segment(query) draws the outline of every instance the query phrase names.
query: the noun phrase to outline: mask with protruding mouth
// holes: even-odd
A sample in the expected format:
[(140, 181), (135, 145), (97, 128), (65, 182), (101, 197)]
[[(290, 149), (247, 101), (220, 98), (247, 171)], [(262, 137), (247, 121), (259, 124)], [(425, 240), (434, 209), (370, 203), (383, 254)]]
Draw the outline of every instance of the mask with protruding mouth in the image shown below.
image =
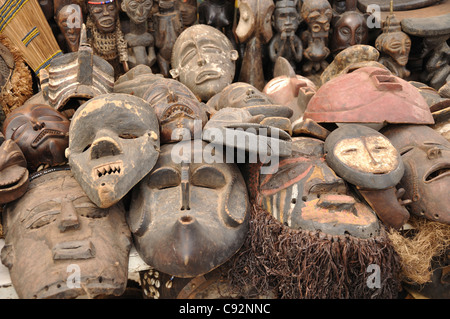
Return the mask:
[(160, 119), (161, 124), (163, 124), (180, 117), (186, 117), (192, 120), (196, 118), (194, 112), (190, 107), (183, 104), (176, 103), (178, 104), (169, 105), (171, 106), (167, 107)]
[(209, 69), (204, 71), (203, 71), (198, 74), (195, 79), (195, 84), (198, 85), (208, 81), (217, 79), (221, 77), (221, 73), (215, 70)]

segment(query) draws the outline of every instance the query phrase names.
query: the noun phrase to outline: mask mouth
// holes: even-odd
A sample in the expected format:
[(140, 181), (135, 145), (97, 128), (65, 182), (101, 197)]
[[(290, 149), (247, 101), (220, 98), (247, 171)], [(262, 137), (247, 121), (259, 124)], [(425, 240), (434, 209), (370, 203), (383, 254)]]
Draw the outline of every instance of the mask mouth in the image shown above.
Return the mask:
[(49, 138), (53, 137), (62, 138), (60, 137), (65, 138), (66, 136), (66, 134), (64, 132), (56, 130), (48, 129), (43, 129), (33, 141), (31, 144), (32, 147), (35, 148), (44, 141)]
[(187, 106), (182, 104), (175, 104), (177, 105), (173, 105), (166, 109), (166, 110), (161, 118), (161, 123), (170, 121), (171, 120), (178, 117), (187, 117), (193, 119), (195, 119), (195, 115), (193, 110)]
[(70, 241), (57, 244), (53, 249), (53, 259), (58, 260), (86, 259), (95, 258), (95, 248), (91, 241), (87, 240), (83, 240), (81, 241)]
[(195, 80), (195, 84), (201, 84), (207, 81), (214, 80), (220, 78), (221, 74), (218, 72), (214, 70), (207, 70), (198, 74)]
[(430, 183), (448, 176), (450, 176), (450, 163), (441, 163), (433, 166), (425, 175), (424, 182), (426, 183)]
[(96, 180), (106, 176), (119, 176), (123, 174), (123, 162), (121, 161), (115, 161), (117, 162), (112, 162), (100, 165), (93, 168), (93, 174)]

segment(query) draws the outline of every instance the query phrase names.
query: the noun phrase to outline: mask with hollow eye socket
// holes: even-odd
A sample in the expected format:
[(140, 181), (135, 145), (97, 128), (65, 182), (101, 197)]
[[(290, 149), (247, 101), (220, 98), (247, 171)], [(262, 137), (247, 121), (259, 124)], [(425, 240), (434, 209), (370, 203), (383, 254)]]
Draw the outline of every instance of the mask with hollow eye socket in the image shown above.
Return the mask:
[(116, 203), (153, 168), (158, 156), (160, 142), (159, 137), (159, 124), (154, 109), (146, 102), (138, 97), (120, 93), (112, 93), (98, 96), (83, 104), (74, 114), (70, 128), (70, 137), (68, 150), (66, 155), (75, 177), (92, 201), (100, 207), (106, 208)]
[[(225, 159), (224, 154), (218, 149), (213, 153), (208, 144), (198, 140), (162, 145), (159, 159), (153, 170), (133, 189), (128, 221), (133, 234), (136, 248), (143, 260), (160, 271), (178, 277), (187, 278), (194, 277), (207, 273), (225, 262), (240, 248), (248, 230), (248, 214), (249, 204), (245, 182), (237, 166), (233, 163), (224, 163)], [(206, 153), (214, 158), (206, 159)]]
[(422, 125), (391, 125), (380, 131), (388, 137), (391, 142), (398, 150), (401, 155), (405, 168), (405, 172), (399, 184), (406, 191), (405, 196), (413, 201), (408, 207), (412, 214), (424, 217), (434, 221), (450, 224), (450, 199), (448, 195), (448, 191), (450, 186), (450, 143), (441, 135), (428, 126)]

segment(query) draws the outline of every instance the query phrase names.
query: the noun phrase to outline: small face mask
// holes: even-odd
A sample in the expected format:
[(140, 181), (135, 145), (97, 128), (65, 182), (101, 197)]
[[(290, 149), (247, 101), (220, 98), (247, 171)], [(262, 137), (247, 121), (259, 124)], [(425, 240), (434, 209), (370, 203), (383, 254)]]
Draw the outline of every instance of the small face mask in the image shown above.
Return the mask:
[(0, 204), (4, 204), (12, 201), (20, 197), (26, 192), (29, 182), (28, 178), (29, 174), (27, 168), (26, 160), (22, 152), (13, 140), (5, 140), (3, 134), (0, 132)]
[(418, 216), (422, 216), (431, 220), (449, 224), (450, 222), (450, 199), (448, 192), (450, 185), (450, 144), (445, 138), (428, 126), (420, 125), (404, 125), (400, 126), (391, 126), (387, 127), (381, 131), (400, 152), (405, 168), (405, 172), (399, 184), (406, 190), (405, 196), (413, 201), (409, 206), (409, 210), (414, 214)]
[(80, 40), (81, 25), (83, 20), (82, 16), (81, 7), (75, 4), (71, 4), (63, 7), (58, 11), (56, 19), (58, 25), (62, 33), (71, 52), (75, 52), (78, 51)]
[(252, 200), (274, 216), (277, 220), (293, 229), (305, 229), (309, 230), (318, 229), (334, 235), (341, 235), (348, 234), (362, 238), (372, 237), (378, 234), (379, 226), (376, 216), (369, 207), (359, 202), (353, 197), (344, 180), (337, 176), (334, 172), (326, 163), (324, 158), (323, 141), (307, 137), (295, 137), (293, 141), (293, 155), (281, 160), (277, 171), (267, 175), (259, 173), (259, 165), (252, 164), (248, 165), (249, 178), (249, 189)]
[(354, 124), (347, 124), (340, 128), (333, 131), (326, 139), (325, 144), (326, 160), (337, 174), (352, 184), (366, 188), (373, 189), (382, 189), (394, 186), (399, 182), (404, 172), (404, 168), (403, 163), (397, 150), (390, 142), (387, 138), (377, 131), (365, 126)]
[(57, 166), (66, 162), (64, 152), (68, 145), (68, 135), (70, 122), (65, 116), (48, 105), (44, 104), (35, 104), (29, 103), (12, 111), (4, 123), (3, 130), (6, 138), (15, 141), (22, 151), (27, 161), (29, 170), (32, 172), (36, 171), (40, 165)]
[[(154, 108), (160, 122), (161, 140), (162, 144), (181, 140), (184, 135), (174, 136), (174, 132), (178, 129), (189, 129), (191, 136), (199, 136), (201, 129), (207, 121), (207, 115), (203, 103), (199, 102), (193, 93), (184, 85), (176, 80), (164, 78), (151, 84), (143, 96), (143, 99), (147, 101)], [(201, 122), (202, 126), (198, 126), (199, 131), (195, 131), (196, 128), (195, 123), (196, 120)]]
[(83, 104), (74, 114), (70, 128), (70, 138), (67, 156), (75, 177), (92, 201), (100, 207), (106, 208), (116, 203), (152, 169), (158, 157), (159, 143), (159, 126), (157, 117), (153, 108), (142, 99), (128, 94), (113, 93), (98, 96)]
[(197, 140), (163, 145), (159, 159), (153, 170), (133, 189), (132, 198), (128, 219), (134, 238), (136, 248), (143, 260), (160, 271), (181, 278), (195, 277), (207, 273), (225, 262), (240, 248), (248, 230), (248, 216), (249, 204), (245, 182), (239, 170), (235, 164), (224, 163), (225, 157), (217, 148), (213, 159), (208, 160), (203, 157), (209, 145)]
[(88, 7), (89, 13), (93, 20), (99, 32), (104, 33), (110, 33), (114, 31), (116, 27), (116, 21), (118, 14), (118, 10), (116, 4), (114, 1), (102, 1), (98, 2), (92, 1), (88, 1)]
[(128, 256), (131, 245), (130, 233), (126, 223), (124, 207), (118, 204), (108, 209), (100, 209), (87, 197), (70, 171), (56, 168), (42, 171), (31, 177), (29, 189), (21, 198), (7, 205), (4, 212), (5, 245), (1, 253), (2, 263), (8, 267), (13, 285), (19, 297), (24, 299), (39, 298), (75, 298), (86, 294), (90, 298), (103, 295), (121, 295), (125, 290), (127, 282)]
[(336, 54), (344, 49), (357, 44), (367, 44), (368, 38), (368, 29), (366, 21), (366, 17), (362, 14), (356, 11), (348, 11), (343, 14), (334, 24), (333, 29), (333, 33), (331, 39), (331, 50), (333, 54)]
[(235, 62), (238, 57), (238, 53), (233, 47), (229, 39), (220, 31), (208, 25), (194, 25), (183, 31), (177, 39), (173, 47), (172, 64), (173, 69), (170, 72), (173, 78), (177, 79), (186, 86), (203, 101), (206, 101), (215, 94), (231, 83), (234, 77), (235, 69)]

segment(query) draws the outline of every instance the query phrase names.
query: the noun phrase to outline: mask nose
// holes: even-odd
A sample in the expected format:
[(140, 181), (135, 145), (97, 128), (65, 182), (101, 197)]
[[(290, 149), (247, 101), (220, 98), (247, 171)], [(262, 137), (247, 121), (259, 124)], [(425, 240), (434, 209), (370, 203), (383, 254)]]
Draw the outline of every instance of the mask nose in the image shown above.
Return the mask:
[(75, 208), (73, 204), (70, 200), (66, 200), (61, 203), (61, 208), (60, 221), (58, 226), (61, 232), (67, 231), (65, 230), (69, 228), (73, 228), (75, 229), (79, 227), (79, 221), (77, 213)]

